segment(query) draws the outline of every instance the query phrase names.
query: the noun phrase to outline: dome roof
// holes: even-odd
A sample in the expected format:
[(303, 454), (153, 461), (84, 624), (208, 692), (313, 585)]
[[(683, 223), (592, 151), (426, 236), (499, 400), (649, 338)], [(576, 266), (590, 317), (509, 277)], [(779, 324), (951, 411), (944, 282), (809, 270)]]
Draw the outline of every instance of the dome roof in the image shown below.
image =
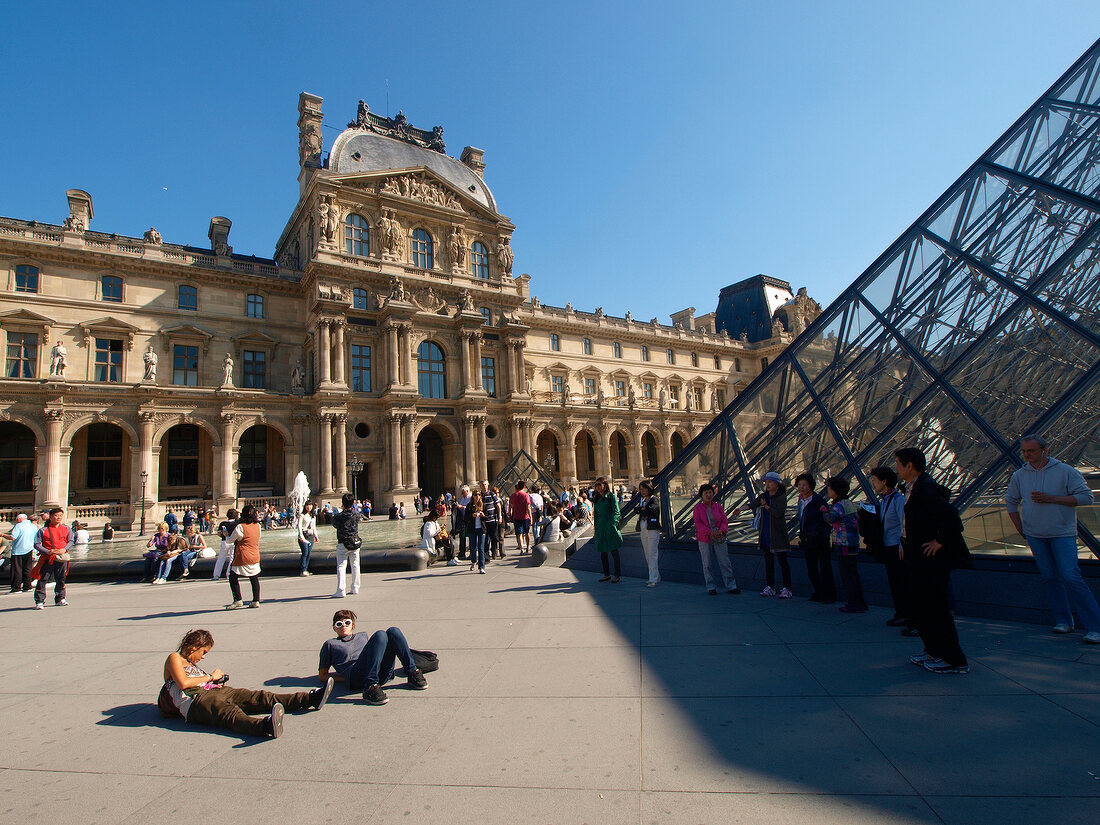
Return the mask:
[(450, 183), (457, 189), (497, 213), (494, 197), (482, 178), (461, 162), (445, 154), (361, 129), (350, 128), (339, 134), (330, 151), (328, 167), (331, 172), (339, 174), (352, 174), (426, 167)]

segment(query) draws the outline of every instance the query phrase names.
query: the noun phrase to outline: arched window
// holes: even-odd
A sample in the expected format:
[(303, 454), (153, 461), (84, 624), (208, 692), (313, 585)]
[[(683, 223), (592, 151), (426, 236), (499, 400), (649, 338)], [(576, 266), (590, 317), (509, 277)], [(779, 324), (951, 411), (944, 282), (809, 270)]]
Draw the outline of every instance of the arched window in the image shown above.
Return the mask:
[(426, 230), (419, 228), (413, 231), (412, 242), (412, 262), (415, 267), (426, 269), (432, 269), (434, 260), (433, 243), (431, 236)]
[(112, 302), (122, 302), (122, 279), (116, 276), (107, 275), (102, 277), (101, 282), (101, 296), (103, 301)]
[(652, 433), (646, 432), (642, 438), (642, 450), (645, 462), (647, 472), (658, 470), (658, 457), (656, 441)]
[(353, 309), (364, 310), (368, 309), (367, 302), (367, 290), (360, 288), (353, 288)]
[(474, 277), (487, 280), (489, 277), (489, 259), (487, 247), (481, 241), (475, 241), (471, 244), (470, 255), (470, 272)]
[(446, 398), (446, 378), (444, 354), (438, 345), (430, 341), (424, 341), (418, 348), (418, 382), (420, 396), (427, 398)]
[(345, 234), (346, 250), (349, 255), (364, 256), (369, 255), (369, 225), (365, 218), (352, 212), (346, 219), (345, 226)]

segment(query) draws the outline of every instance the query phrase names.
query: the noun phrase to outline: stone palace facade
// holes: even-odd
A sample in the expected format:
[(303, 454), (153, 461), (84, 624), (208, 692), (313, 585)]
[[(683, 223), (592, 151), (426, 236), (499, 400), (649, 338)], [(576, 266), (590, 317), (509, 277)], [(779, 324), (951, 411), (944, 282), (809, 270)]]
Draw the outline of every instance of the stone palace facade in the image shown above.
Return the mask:
[(166, 504), (216, 504), (222, 511), (243, 499), (281, 499), (303, 469), (318, 500), (331, 500), (352, 488), (381, 506), (493, 476), (521, 448), (561, 482), (574, 485), (604, 473), (627, 485), (663, 466), (821, 310), (803, 291), (762, 275), (725, 289), (717, 312), (697, 317), (691, 308), (672, 314), (672, 324), (543, 304), (530, 293), (530, 276), (513, 274), (512, 230), (484, 180), (484, 152), (467, 146), (458, 160), (445, 154), (441, 128), (429, 131), (371, 113), (361, 101), (356, 119), (323, 153), (321, 98), (302, 93), (299, 103), (300, 197), (270, 259), (236, 254), (229, 243), (230, 219), (211, 219), (208, 250), (172, 244), (151, 227), (141, 239), (92, 230), (92, 197), (79, 189), (68, 191), (69, 216), (58, 225), (0, 217), (0, 326), (6, 361), (0, 384), (0, 521), (13, 507), (68, 505), (79, 519), (130, 525), (143, 507), (158, 514)]

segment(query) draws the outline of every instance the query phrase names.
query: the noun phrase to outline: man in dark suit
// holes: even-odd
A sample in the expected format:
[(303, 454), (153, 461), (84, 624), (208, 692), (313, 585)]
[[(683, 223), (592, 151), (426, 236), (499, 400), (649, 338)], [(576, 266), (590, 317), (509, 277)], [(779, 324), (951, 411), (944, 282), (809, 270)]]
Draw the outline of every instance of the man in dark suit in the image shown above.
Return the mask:
[(948, 597), (948, 586), (951, 569), (973, 567), (969, 551), (964, 541), (962, 523), (957, 510), (950, 502), (950, 491), (932, 480), (926, 473), (926, 460), (922, 450), (907, 446), (895, 452), (897, 474), (906, 484), (905, 516), (902, 539), (903, 557), (910, 578), (915, 616), (925, 651), (910, 657), (910, 661), (930, 672), (944, 674), (964, 674), (969, 672), (968, 662), (961, 648)]
[(830, 526), (823, 518), (821, 509), (825, 504), (824, 499), (814, 491), (814, 481), (812, 475), (804, 473), (796, 477), (796, 485), (798, 493), (799, 527), (799, 543), (806, 560), (808, 576), (813, 590), (810, 600), (832, 605), (836, 600), (836, 586), (831, 563)]

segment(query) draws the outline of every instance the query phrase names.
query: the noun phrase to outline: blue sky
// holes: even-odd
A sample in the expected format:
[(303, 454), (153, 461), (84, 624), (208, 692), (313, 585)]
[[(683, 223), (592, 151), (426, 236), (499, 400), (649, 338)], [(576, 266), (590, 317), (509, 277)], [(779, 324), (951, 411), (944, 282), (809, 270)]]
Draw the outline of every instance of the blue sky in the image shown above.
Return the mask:
[(326, 150), (364, 97), (375, 113), (403, 111), (416, 127), (444, 126), (449, 155), (470, 143), (486, 151), (486, 178), (503, 212), (515, 222), (516, 271), (532, 274), (532, 291), (544, 302), (666, 320), (669, 313), (689, 305), (710, 312), (722, 286), (760, 271), (790, 281), (828, 304), (1100, 36), (1100, 3), (1068, 0), (1046, 4), (1011, 1), (880, 3), (733, 2), (391, 3), (194, 3), (158, 9), (156, 4), (7, 4), (0, 67), (5, 79), (4, 129), (0, 130), (0, 215), (60, 223), (68, 212), (63, 191), (76, 186), (92, 193), (96, 215), (91, 228), (136, 236), (155, 224), (167, 241), (204, 246), (210, 216), (230, 216), (235, 252), (269, 256), (297, 198), (297, 95), (303, 89), (324, 97)]

